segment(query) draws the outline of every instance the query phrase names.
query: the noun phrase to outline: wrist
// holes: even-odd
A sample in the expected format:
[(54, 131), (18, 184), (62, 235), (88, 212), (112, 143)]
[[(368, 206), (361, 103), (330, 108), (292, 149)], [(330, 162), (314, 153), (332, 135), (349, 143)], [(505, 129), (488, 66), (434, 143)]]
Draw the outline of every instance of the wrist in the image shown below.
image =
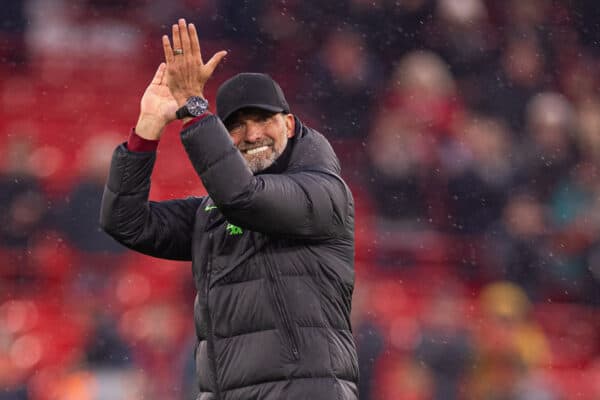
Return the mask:
[(135, 131), (137, 135), (145, 139), (150, 140), (159, 140), (166, 125), (164, 121), (154, 116), (150, 116), (141, 114), (139, 118), (135, 127)]
[(126, 145), (128, 150), (135, 152), (153, 152), (157, 150), (159, 142), (159, 140), (148, 140), (141, 137), (134, 131), (136, 130), (132, 128)]
[(178, 105), (178, 107), (181, 107), (185, 105), (187, 100), (191, 97), (196, 96), (200, 97), (204, 99), (205, 99), (202, 89), (198, 91), (181, 93), (181, 94), (174, 95), (174, 97)]

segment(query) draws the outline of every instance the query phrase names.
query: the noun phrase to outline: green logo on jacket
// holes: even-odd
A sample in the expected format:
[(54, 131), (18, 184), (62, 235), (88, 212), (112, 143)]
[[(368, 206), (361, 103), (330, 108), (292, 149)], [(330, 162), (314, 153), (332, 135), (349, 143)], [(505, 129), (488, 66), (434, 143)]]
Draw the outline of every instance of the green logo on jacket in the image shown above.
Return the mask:
[[(231, 236), (235, 235), (239, 235), (243, 234), (243, 230), (239, 227), (230, 223), (229, 222), (226, 226), (227, 233)], [(214, 205), (209, 205), (204, 208), (204, 211), (208, 212), (214, 209), (217, 209), (218, 207)]]
[(229, 235), (239, 235), (243, 234), (243, 230), (239, 227), (230, 223), (228, 223), (226, 227), (226, 231), (227, 230)]

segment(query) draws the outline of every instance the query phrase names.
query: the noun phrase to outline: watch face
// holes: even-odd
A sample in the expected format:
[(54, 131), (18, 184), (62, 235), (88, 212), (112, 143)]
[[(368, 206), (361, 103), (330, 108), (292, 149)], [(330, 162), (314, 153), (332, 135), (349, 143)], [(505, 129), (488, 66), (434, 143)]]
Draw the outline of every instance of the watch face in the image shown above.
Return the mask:
[(198, 116), (204, 113), (208, 108), (208, 104), (207, 100), (206, 100), (201, 97), (195, 96), (189, 98), (186, 103), (186, 107), (192, 116)]

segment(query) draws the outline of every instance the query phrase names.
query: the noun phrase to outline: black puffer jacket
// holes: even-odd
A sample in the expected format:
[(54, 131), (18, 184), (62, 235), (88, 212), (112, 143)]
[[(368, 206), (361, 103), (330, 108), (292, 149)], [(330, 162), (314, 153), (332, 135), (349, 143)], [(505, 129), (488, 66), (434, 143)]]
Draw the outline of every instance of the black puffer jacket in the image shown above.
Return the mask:
[(322, 135), (296, 121), (296, 132), (278, 162), (263, 173), (253, 176), (218, 118), (210, 115), (182, 132), (182, 140), (191, 161), (209, 193), (207, 197), (148, 203), (151, 172), (155, 158), (154, 153), (132, 153), (122, 144), (115, 151), (103, 199), (100, 224), (109, 234), (130, 248), (157, 257), (193, 261), (193, 273), (198, 293), (195, 303), (195, 318), (198, 341), (196, 356), (201, 400), (297, 399), (326, 400), (357, 399), (358, 370), (356, 353), (350, 325), (351, 300), (354, 281), (354, 211), (351, 193), (340, 177), (339, 163), (330, 145)]

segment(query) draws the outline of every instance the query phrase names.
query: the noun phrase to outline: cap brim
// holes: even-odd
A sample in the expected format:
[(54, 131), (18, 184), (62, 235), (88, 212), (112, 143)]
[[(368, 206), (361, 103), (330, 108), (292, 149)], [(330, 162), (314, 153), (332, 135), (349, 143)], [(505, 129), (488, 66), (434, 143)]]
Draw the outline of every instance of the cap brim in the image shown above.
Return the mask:
[(283, 108), (271, 105), (261, 104), (257, 104), (254, 103), (250, 104), (244, 104), (239, 106), (232, 110), (227, 112), (228, 113), (222, 116), (219, 115), (222, 121), (226, 121), (230, 116), (241, 109), (246, 108), (257, 108), (277, 113), (278, 112), (282, 112), (287, 111)]

